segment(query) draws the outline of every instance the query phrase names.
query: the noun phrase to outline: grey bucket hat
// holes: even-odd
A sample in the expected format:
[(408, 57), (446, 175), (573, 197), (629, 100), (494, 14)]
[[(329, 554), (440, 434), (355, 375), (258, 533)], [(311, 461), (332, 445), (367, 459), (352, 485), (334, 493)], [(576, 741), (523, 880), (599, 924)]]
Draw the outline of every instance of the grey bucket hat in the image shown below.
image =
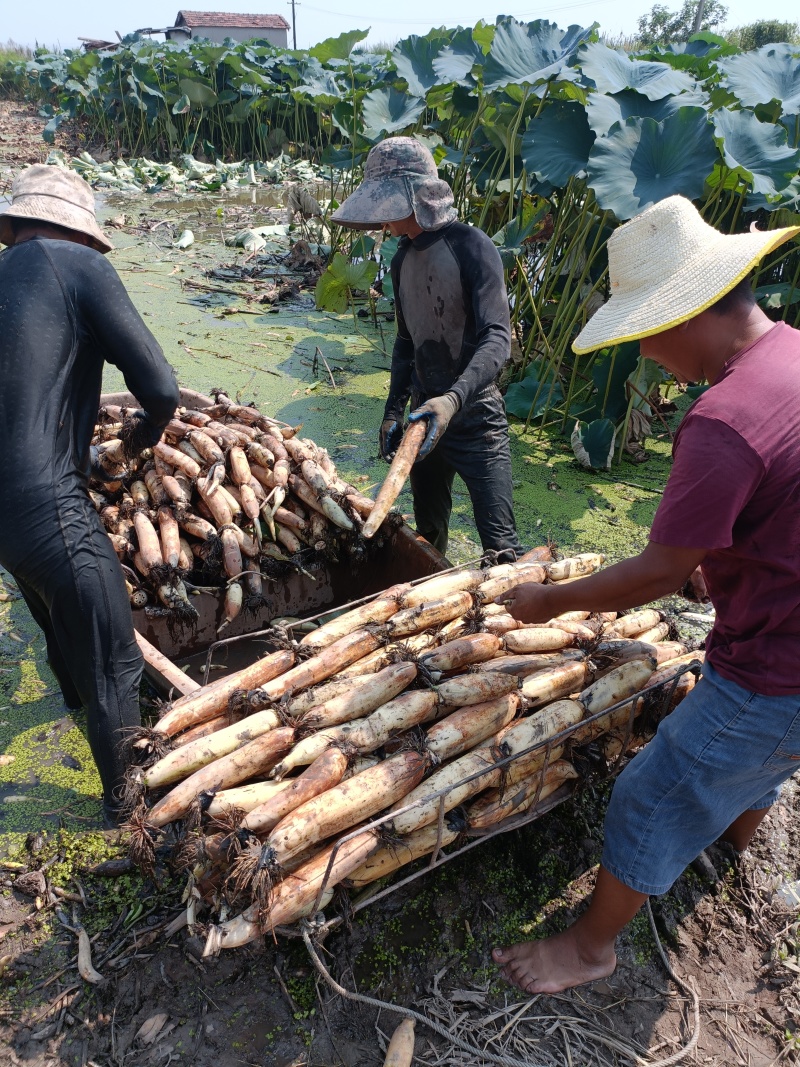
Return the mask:
[(359, 230), (379, 229), (387, 223), (406, 219), (413, 213), (423, 230), (436, 230), (456, 220), (457, 214), (453, 206), (453, 195), (450, 186), (438, 177), (438, 171), (431, 152), (414, 137), (392, 137), (384, 140), (370, 150), (365, 164), (363, 181), (330, 218), (337, 224)]
[(110, 251), (113, 245), (98, 226), (95, 215), (94, 195), (90, 186), (78, 174), (59, 166), (36, 163), (22, 171), (13, 182), (11, 206), (0, 216), (0, 244), (13, 245), (15, 240), (11, 219), (18, 218), (49, 223), (89, 236), (93, 248), (103, 253)]

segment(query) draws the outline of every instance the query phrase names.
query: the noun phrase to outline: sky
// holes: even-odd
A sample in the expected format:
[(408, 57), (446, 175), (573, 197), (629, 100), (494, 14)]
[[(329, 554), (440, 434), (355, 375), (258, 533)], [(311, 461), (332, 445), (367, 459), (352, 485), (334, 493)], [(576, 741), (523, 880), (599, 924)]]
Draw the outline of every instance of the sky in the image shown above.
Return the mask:
[[(379, 4), (365, 0), (305, 0), (296, 7), (297, 46), (301, 49), (347, 30), (371, 28), (369, 42), (393, 42), (405, 36), (425, 33), (433, 26), (473, 26), (480, 18), (492, 23), (498, 14), (508, 14), (526, 21), (544, 17), (564, 27), (574, 23), (585, 26), (598, 21), (603, 32), (612, 36), (634, 34), (639, 16), (649, 10), (654, 0), (569, 0), (559, 5), (548, 5), (537, 0), (521, 0), (518, 8), (506, 3), (498, 10), (482, 0), (441, 0), (433, 5), (427, 0), (408, 0)], [(24, 45), (76, 47), (80, 36), (116, 40), (115, 30), (122, 35), (143, 27), (164, 27), (173, 23), (180, 6), (161, 0), (146, 0), (118, 7), (107, 0), (40, 0), (36, 3), (16, 4), (3, 0), (4, 13), (0, 25), (0, 34)], [(728, 27), (751, 23), (756, 17), (793, 21), (798, 20), (798, 0), (770, 0), (756, 11), (749, 0), (728, 0)], [(284, 0), (191, 0), (188, 10), (229, 10), (252, 13), (281, 13), (291, 23), (291, 5)], [(671, 9), (679, 9), (683, 0), (661, 0)]]

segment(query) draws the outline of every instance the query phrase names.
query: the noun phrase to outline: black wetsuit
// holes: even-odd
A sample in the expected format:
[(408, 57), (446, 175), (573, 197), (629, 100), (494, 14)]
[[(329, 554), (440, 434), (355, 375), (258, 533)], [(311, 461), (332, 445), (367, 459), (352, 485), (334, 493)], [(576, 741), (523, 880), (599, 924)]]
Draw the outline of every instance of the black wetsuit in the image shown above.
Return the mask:
[(384, 417), (402, 419), (410, 397), (412, 409), (448, 391), (457, 393), (462, 405), (433, 451), (412, 468), (411, 481), (417, 530), (441, 551), (446, 551), (452, 502), (451, 490), (455, 472), (461, 476), (470, 493), (478, 533), (484, 550), (523, 552), (516, 530), (513, 509), (511, 463), (507, 420), (504, 403), (495, 381), (510, 355), (509, 307), (500, 255), (489, 237), (480, 230), (455, 221), (439, 230), (424, 232), (412, 240), (403, 237), (391, 265), (397, 320), (397, 335), (392, 355), (391, 384)]
[(33, 616), (46, 635), (48, 659), (69, 708), (87, 707), (89, 742), (103, 783), (105, 805), (111, 808), (125, 768), (120, 732), (140, 724), (138, 690), (143, 662), (134, 638), (130, 607), (119, 562), (88, 495), (89, 446), (97, 416), (104, 360), (117, 366), (147, 415), (143, 436), (155, 443), (180, 400), (174, 373), (131, 302), (115, 270), (98, 251), (67, 241), (33, 238), (0, 254), (0, 485), (0, 563), (14, 576)]

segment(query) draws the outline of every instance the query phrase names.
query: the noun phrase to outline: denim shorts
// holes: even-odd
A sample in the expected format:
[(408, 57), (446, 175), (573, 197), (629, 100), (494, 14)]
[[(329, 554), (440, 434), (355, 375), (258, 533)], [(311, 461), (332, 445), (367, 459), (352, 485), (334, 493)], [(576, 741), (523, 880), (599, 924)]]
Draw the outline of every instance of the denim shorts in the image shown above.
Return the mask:
[(705, 847), (717, 840), (742, 812), (767, 808), (777, 799), (781, 784), (800, 768), (800, 694), (776, 697), (757, 695), (722, 677), (708, 662), (699, 683), (660, 725), (654, 739), (625, 767), (614, 786), (605, 825), (602, 865), (625, 885), (643, 894), (664, 894)]

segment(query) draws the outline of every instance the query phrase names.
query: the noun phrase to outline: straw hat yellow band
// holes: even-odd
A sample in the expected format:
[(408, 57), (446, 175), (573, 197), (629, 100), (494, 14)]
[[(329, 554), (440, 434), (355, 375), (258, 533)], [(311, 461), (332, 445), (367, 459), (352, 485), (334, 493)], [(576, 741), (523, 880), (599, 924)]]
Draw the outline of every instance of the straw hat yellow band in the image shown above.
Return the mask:
[(589, 321), (573, 343), (573, 350), (580, 355), (601, 348), (654, 335), (681, 324), (706, 310), (744, 279), (763, 257), (800, 232), (799, 227), (725, 235), (708, 225), (687, 198), (675, 196), (661, 201), (615, 231), (608, 243), (611, 297)]

